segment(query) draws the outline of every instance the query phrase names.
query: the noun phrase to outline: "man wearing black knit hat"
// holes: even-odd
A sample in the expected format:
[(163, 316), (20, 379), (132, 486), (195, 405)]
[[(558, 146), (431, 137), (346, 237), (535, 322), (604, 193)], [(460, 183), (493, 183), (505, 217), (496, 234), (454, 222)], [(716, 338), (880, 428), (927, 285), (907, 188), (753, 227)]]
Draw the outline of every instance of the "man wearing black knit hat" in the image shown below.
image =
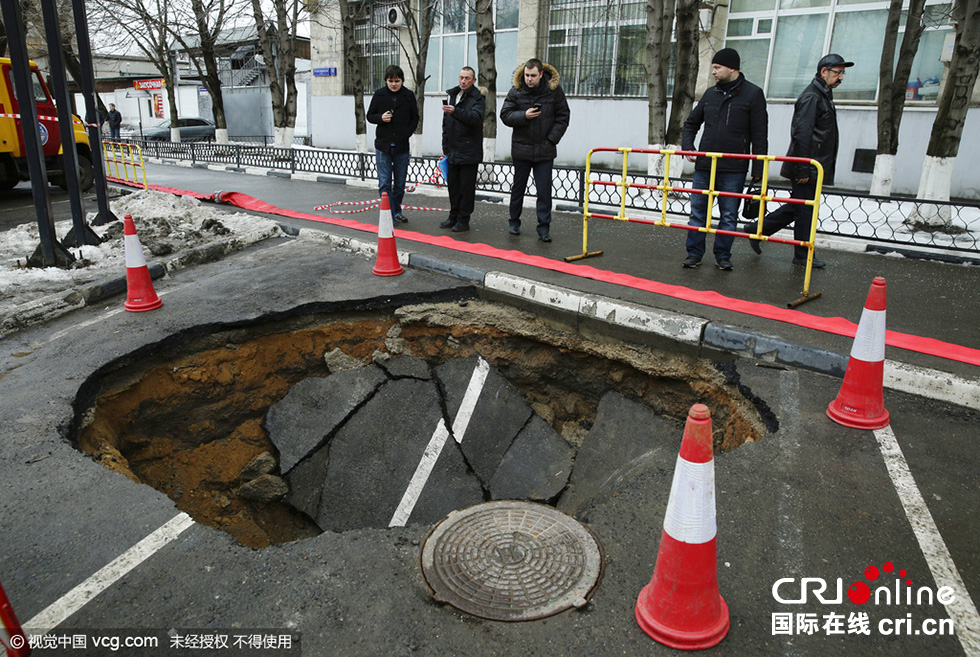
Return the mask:
[[(741, 72), (739, 54), (732, 47), (717, 51), (712, 61), (712, 74), (717, 84), (707, 90), (684, 124), (682, 134), (682, 150), (694, 151), (695, 138), (703, 123), (703, 131), (699, 151), (708, 152), (764, 154), (768, 152), (768, 118), (764, 94), (759, 87), (747, 81)], [(715, 170), (714, 191), (742, 193), (749, 164), (747, 159), (719, 158)], [(736, 231), (740, 198), (717, 196), (715, 202), (721, 213), (719, 230)], [(688, 233), (686, 245), (688, 255), (681, 265), (686, 268), (698, 267), (705, 252), (705, 232), (691, 229)], [(713, 250), (718, 268), (724, 271), (732, 271), (731, 250), (734, 236), (715, 234)], [(696, 162), (693, 183), (694, 189), (707, 189), (711, 180), (712, 158), (688, 156), (688, 160)], [(692, 193), (689, 226), (706, 226), (708, 196)], [(752, 176), (755, 180), (761, 179), (763, 161), (753, 161)]]
[[(833, 185), (839, 136), (832, 90), (842, 83), (846, 68), (855, 64), (834, 53), (825, 56), (818, 62), (816, 75), (807, 88), (801, 93), (796, 102), (791, 127), (791, 142), (786, 156), (816, 159), (824, 170), (823, 185)], [(793, 223), (795, 240), (809, 241), (812, 225), (812, 205), (782, 203), (776, 210), (765, 216), (762, 234), (771, 235)], [(784, 162), (779, 173), (792, 181), (791, 198), (810, 200), (815, 198), (817, 181), (816, 168), (809, 164)], [(796, 245), (794, 249), (793, 264), (806, 266), (808, 248)], [(761, 255), (761, 241), (750, 240), (752, 250)], [(753, 233), (757, 232), (757, 221), (744, 227), (745, 232)], [(824, 261), (814, 258), (812, 264), (813, 268), (824, 268)]]

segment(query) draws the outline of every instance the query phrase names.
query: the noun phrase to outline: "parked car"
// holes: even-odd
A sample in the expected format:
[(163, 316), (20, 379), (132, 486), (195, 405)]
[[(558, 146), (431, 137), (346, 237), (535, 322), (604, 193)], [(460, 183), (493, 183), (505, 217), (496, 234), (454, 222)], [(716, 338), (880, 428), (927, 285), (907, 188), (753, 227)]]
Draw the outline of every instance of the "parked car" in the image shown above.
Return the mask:
[[(200, 118), (178, 118), (178, 125), (181, 141), (213, 141), (215, 137), (215, 126), (213, 122)], [(164, 119), (148, 127), (143, 127), (141, 136), (139, 126), (127, 126), (122, 128), (121, 136), (125, 138), (159, 141), (169, 141), (171, 136), (171, 119)]]

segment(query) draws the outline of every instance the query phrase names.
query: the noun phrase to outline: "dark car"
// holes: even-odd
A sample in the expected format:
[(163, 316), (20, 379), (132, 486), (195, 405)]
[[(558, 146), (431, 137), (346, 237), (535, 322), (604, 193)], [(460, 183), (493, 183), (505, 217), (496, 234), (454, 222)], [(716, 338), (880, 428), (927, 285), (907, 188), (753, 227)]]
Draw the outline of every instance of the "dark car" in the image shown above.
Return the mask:
[[(215, 125), (210, 121), (200, 118), (178, 118), (178, 125), (181, 141), (213, 141), (215, 137)], [(139, 126), (124, 127), (121, 131), (121, 136), (126, 138), (137, 139), (141, 138), (156, 141), (170, 141), (171, 119), (164, 119), (148, 127), (143, 127), (141, 136)]]

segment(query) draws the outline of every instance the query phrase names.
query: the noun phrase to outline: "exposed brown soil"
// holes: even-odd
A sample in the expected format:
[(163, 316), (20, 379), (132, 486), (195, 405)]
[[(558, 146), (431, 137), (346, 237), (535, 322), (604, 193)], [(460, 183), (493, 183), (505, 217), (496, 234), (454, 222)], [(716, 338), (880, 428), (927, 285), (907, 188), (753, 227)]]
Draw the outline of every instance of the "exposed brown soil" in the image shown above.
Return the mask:
[(281, 502), (259, 503), (237, 496), (241, 471), (263, 451), (279, 456), (260, 423), (268, 408), (283, 397), (296, 382), (311, 376), (329, 376), (323, 356), (337, 349), (366, 364), (379, 354), (414, 355), (434, 365), (479, 353), (574, 447), (579, 446), (591, 427), (601, 395), (611, 390), (644, 402), (657, 411), (682, 420), (693, 403), (704, 402), (711, 407), (716, 450), (725, 451), (757, 438), (766, 430), (754, 407), (707, 362), (689, 358), (676, 358), (622, 342), (596, 343), (518, 310), (481, 302), (411, 306), (392, 311), (339, 317), (309, 317), (305, 328), (257, 327), (249, 331), (238, 330), (182, 346), (178, 353), (117, 371), (105, 377), (94, 408), (86, 411), (77, 437), (80, 448), (107, 467), (163, 491), (198, 522), (227, 531), (247, 546), (260, 547), (316, 535), (320, 530), (310, 519)]

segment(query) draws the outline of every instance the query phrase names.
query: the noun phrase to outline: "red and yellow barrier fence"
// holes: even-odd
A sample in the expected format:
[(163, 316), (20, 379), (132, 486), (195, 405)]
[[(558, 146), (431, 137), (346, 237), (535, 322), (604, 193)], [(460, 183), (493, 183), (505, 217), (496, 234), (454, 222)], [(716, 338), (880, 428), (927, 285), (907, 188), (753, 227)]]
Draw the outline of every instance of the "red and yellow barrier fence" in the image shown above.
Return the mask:
[[(666, 149), (634, 149), (622, 148), (592, 148), (586, 160), (583, 217), (583, 248), (581, 254), (565, 257), (567, 262), (603, 254), (603, 251), (588, 252), (588, 218), (607, 219), (705, 232), (807, 247), (808, 251), (802, 297), (787, 305), (794, 307), (820, 296), (821, 292), (809, 293), (814, 253), (814, 245), (824, 173), (822, 165), (816, 160), (796, 157), (687, 151)], [(774, 161), (804, 163), (814, 166), (817, 172), (815, 198), (811, 200), (771, 196), (768, 192), (768, 178), (770, 163)], [(762, 235), (766, 211), (766, 205), (770, 202), (812, 206), (813, 219), (808, 241)], [(718, 159), (762, 160), (763, 172), (759, 195), (715, 190), (715, 183)], [(757, 231), (753, 233), (715, 229), (712, 225), (712, 211), (717, 196), (760, 200)], [(699, 156), (712, 158), (708, 189), (672, 186), (670, 178), (670, 156)], [(671, 193), (702, 194), (708, 196), (706, 225), (702, 227), (667, 221), (668, 195)], [(628, 158), (631, 153), (647, 155), (665, 155), (665, 166), (662, 184), (654, 185), (629, 182)], [(626, 197), (629, 189), (660, 190), (662, 194), (659, 220), (646, 219), (626, 216)], [(620, 152), (623, 156), (622, 170), (619, 181), (592, 180), (592, 157), (594, 153)], [(620, 193), (618, 215), (590, 212), (590, 194), (592, 186), (617, 187)]]
[[(105, 172), (107, 177), (138, 184), (137, 169), (142, 170), (143, 187), (148, 189), (148, 186), (141, 148), (138, 145), (118, 142), (104, 141), (102, 143)], [(131, 166), (133, 178), (129, 179), (129, 170)], [(120, 165), (123, 167), (120, 176)]]

